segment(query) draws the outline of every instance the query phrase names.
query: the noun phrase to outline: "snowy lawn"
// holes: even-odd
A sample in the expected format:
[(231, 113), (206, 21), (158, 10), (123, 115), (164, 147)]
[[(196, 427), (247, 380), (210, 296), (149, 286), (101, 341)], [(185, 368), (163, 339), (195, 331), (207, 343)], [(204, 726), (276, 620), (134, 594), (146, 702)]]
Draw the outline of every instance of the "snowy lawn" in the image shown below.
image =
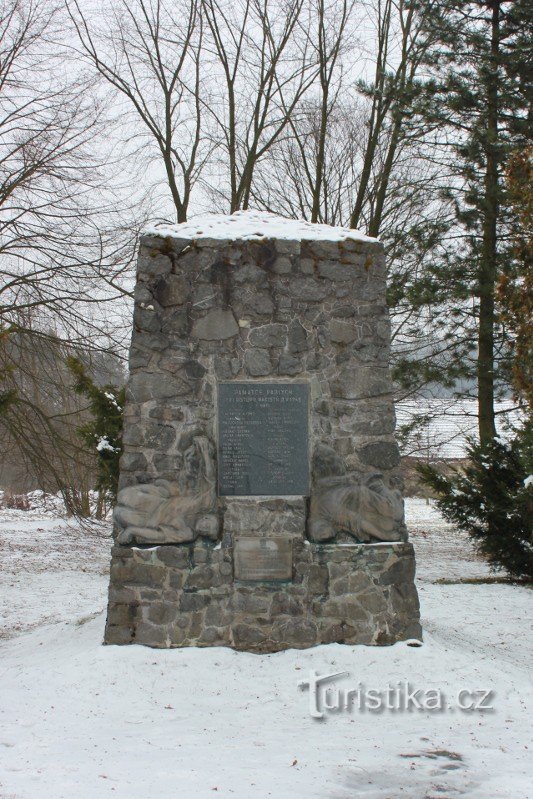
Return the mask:
[(0, 639), (49, 623), (68, 622), (104, 609), (108, 580), (110, 541), (110, 525), (103, 523), (82, 527), (74, 521), (68, 521), (51, 514), (44, 515), (34, 511), (20, 511), (0, 510), (0, 564), (1, 576), (0, 599)]
[[(151, 650), (143, 647), (102, 647), (109, 545), (103, 525), (89, 534), (62, 519), (5, 510), (0, 518), (2, 640), (0, 644), (0, 799), (41, 799), (121, 797), (128, 799), (202, 799), (217, 796), (238, 799), (306, 799), (310, 797), (338, 799), (451, 799), (455, 797), (527, 799), (532, 793), (528, 670), (531, 656), (531, 592), (526, 588), (502, 584), (438, 583), (487, 576), (486, 566), (474, 558), (468, 541), (451, 529), (423, 499), (407, 501), (408, 520), (417, 552), (425, 641), (419, 649), (401, 643), (387, 649), (333, 645), (261, 656), (220, 649)], [(340, 711), (316, 720), (309, 716), (309, 691), (298, 689), (298, 681), (307, 680), (311, 669), (321, 674), (349, 672), (335, 683), (338, 688), (357, 688), (359, 683), (378, 691), (407, 680), (413, 689), (441, 688), (446, 698), (444, 711)], [(459, 690), (493, 690), (493, 711), (460, 712), (455, 701)]]

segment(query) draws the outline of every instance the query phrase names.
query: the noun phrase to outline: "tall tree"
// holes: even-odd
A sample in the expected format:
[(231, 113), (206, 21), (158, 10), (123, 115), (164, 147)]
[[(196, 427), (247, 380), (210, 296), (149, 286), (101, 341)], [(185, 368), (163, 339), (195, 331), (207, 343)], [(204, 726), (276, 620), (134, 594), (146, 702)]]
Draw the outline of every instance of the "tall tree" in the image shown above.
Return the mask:
[[(423, 90), (424, 57), (431, 41), (424, 18), (432, 12), (433, 1), (419, 8), (401, 0), (376, 0), (362, 7), (316, 0), (314, 41), (321, 74), (301, 105), (300, 113), (290, 119), (290, 133), (274, 145), (257, 169), (252, 193), (254, 204), (291, 216), (343, 226), (357, 225), (384, 240), (389, 266), (389, 305), (392, 320), (393, 362), (402, 381), (401, 396), (414, 393), (442, 375), (442, 362), (446, 360), (450, 344), (440, 332), (431, 309), (435, 294), (426, 290), (428, 271), (448, 225), (448, 209), (437, 195), (438, 173), (427, 156), (426, 139), (433, 125), (420, 117), (413, 118), (413, 101)], [(370, 25), (376, 32), (376, 45), (369, 60), (367, 80), (354, 83), (361, 46), (353, 32)]]
[(533, 146), (517, 151), (510, 156), (507, 173), (507, 184), (510, 198), (516, 213), (516, 224), (513, 231), (514, 251), (515, 257), (512, 262), (501, 276), (498, 287), (498, 298), (502, 317), (513, 333), (513, 361), (512, 365), (513, 383), (517, 396), (525, 402), (533, 413), (533, 219)]
[(223, 205), (232, 212), (249, 208), (257, 166), (286, 131), (291, 121), (299, 112), (302, 99), (313, 84), (318, 74), (316, 53), (310, 42), (310, 30), (313, 11), (303, 0), (201, 0), (210, 37), (206, 42), (207, 52), (212, 51), (211, 79), (217, 84), (217, 90), (211, 98), (207, 109), (215, 124), (213, 140), (216, 145), (215, 152), (221, 155), (219, 170), (223, 182), (209, 178), (210, 194), (218, 205)]
[[(508, 340), (497, 313), (496, 292), (499, 277), (514, 257), (509, 238), (510, 222), (514, 213), (507, 195), (503, 175), (511, 149), (526, 142), (528, 134), (527, 122), (531, 97), (531, 77), (525, 67), (531, 44), (530, 12), (523, 1), (486, 0), (464, 3), (457, 0), (441, 0), (435, 5), (433, 15), (426, 20), (433, 43), (425, 60), (435, 76), (429, 81), (421, 107), (423, 117), (438, 129), (433, 157), (442, 161), (446, 174), (445, 192), (455, 210), (455, 226), (447, 244), (446, 258), (435, 264), (434, 275), (436, 288), (444, 305), (448, 302), (461, 305), (465, 332), (475, 337), (474, 370), (477, 386), (479, 437), (483, 446), (495, 439), (495, 402), (499, 381), (504, 380), (509, 357)], [(464, 357), (464, 350), (454, 353), (458, 359)]]
[(433, 37), (427, 26), (427, 19), (431, 17), (434, 0), (422, 4), (412, 3), (405, 0), (376, 0), (373, 11), (377, 36), (373, 80), (359, 82), (359, 91), (369, 99), (370, 105), (367, 125), (368, 131), (362, 156), (361, 172), (350, 217), (350, 227), (357, 227), (365, 220), (370, 235), (378, 236), (382, 226), (386, 201), (389, 196), (389, 186), (398, 154), (408, 132), (411, 137), (420, 137), (421, 131), (405, 124), (410, 119), (413, 99), (420, 87), (419, 72)]
[[(113, 167), (107, 163), (102, 138), (103, 110), (94, 93), (92, 80), (76, 69), (64, 70), (65, 17), (56, 0), (7, 0), (0, 4), (0, 322), (6, 330), (13, 325), (20, 327), (26, 312), (38, 310), (45, 326), (72, 342), (90, 334), (94, 340), (102, 325), (101, 304), (121, 296), (123, 271), (129, 268), (131, 232), (123, 237), (116, 234), (124, 225), (122, 210), (128, 208), (106, 195), (107, 187), (113, 183)], [(96, 314), (90, 311), (98, 304)]]
[[(174, 208), (175, 220), (179, 223), (186, 221), (192, 192), (210, 148), (206, 146), (206, 136), (201, 137), (202, 102), (200, 53), (203, 45), (203, 27), (198, 0), (187, 0), (182, 4), (175, 4), (166, 0), (120, 0), (109, 5), (102, 0), (95, 8), (96, 13), (91, 14), (76, 0), (67, 0), (66, 5), (78, 36), (76, 52), (89, 62), (95, 70), (112, 89), (112, 96), (118, 103), (127, 120), (122, 132), (130, 144), (137, 142), (144, 158), (156, 168), (161, 166)], [(207, 104), (207, 93), (202, 100)]]

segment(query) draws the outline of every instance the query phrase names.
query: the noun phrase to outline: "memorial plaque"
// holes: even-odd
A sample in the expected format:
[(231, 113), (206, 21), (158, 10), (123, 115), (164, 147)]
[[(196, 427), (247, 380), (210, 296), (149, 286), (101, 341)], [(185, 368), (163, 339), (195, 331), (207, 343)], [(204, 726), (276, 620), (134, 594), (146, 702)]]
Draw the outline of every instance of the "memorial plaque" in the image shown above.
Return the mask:
[(309, 389), (307, 383), (280, 383), (235, 382), (218, 384), (218, 459), (219, 495), (225, 496), (268, 495), (309, 495), (308, 417), (309, 411)]
[(286, 581), (292, 579), (292, 541), (286, 538), (246, 537), (237, 537), (234, 542), (234, 574), (236, 580), (249, 581)]

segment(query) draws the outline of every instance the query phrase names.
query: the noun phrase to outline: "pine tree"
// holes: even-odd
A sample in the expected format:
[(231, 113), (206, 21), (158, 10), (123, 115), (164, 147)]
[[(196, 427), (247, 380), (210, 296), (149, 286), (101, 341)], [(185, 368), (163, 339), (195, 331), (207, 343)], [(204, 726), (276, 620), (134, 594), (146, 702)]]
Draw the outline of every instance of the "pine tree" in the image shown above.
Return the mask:
[(486, 558), (494, 570), (506, 570), (512, 578), (529, 580), (533, 579), (533, 476), (533, 427), (527, 423), (508, 444), (496, 438), (492, 443), (483, 445), (471, 443), (468, 449), (468, 464), (462, 472), (457, 471), (449, 478), (430, 465), (422, 464), (417, 467), (423, 479), (438, 495), (437, 505), (445, 518), (470, 535), (479, 553)]
[(531, 136), (531, 13), (526, 2), (440, 0), (430, 26), (438, 44), (432, 47), (428, 64), (434, 72), (417, 110), (436, 126), (436, 149), (452, 155), (445, 160), (450, 177), (443, 193), (453, 210), (454, 220), (445, 249), (445, 257), (435, 262), (426, 291), (433, 292), (456, 325), (448, 331), (451, 364), (468, 366), (474, 361), (478, 403), (479, 443), (470, 442), (466, 468), (447, 477), (428, 465), (418, 467), (423, 479), (438, 493), (438, 506), (446, 518), (471, 535), (480, 552), (495, 569), (505, 569), (515, 578), (531, 579), (533, 572), (532, 524), (533, 510), (533, 434), (530, 416), (508, 443), (496, 438), (494, 402), (499, 389), (507, 392), (512, 382), (523, 396), (516, 377), (525, 373), (517, 358), (529, 351), (521, 314), (531, 309), (530, 300), (520, 292), (527, 284), (527, 247), (517, 245), (517, 230), (524, 245), (524, 179), (512, 168), (513, 153), (524, 151)]
[(504, 328), (497, 304), (497, 287), (503, 273), (512, 269), (516, 256), (510, 240), (510, 229), (516, 215), (503, 178), (510, 154), (515, 148), (524, 146), (530, 134), (531, 74), (527, 67), (531, 44), (531, 15), (526, 2), (440, 0), (425, 18), (432, 44), (425, 59), (433, 74), (417, 102), (416, 113), (434, 126), (434, 158), (443, 156), (443, 166), (449, 176), (442, 191), (453, 210), (454, 220), (441, 258), (436, 257), (430, 274), (421, 291), (421, 300), (441, 305), (449, 346), (446, 372), (453, 377), (470, 374), (476, 378), (480, 443), (491, 443), (496, 436), (494, 403), (499, 389), (505, 391), (509, 381), (511, 354), (508, 333)]

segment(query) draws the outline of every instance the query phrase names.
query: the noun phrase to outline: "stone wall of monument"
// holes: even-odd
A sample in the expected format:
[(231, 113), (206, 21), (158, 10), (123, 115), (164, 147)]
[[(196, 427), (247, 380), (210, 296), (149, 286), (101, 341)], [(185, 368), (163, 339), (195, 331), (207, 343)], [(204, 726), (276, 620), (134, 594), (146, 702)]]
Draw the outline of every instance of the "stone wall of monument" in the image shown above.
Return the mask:
[[(212, 237), (187, 225), (141, 238), (119, 496), (116, 515), (106, 642), (139, 642), (159, 646), (223, 643), (237, 647), (273, 649), (332, 640), (380, 644), (420, 635), (412, 548), (406, 541), (394, 413), (388, 365), (390, 334), (385, 298), (386, 274), (382, 244), (355, 234), (310, 241), (308, 229), (302, 237), (270, 237), (261, 230), (244, 238)], [(253, 436), (261, 445), (250, 461), (240, 455)]]
[(320, 643), (387, 645), (403, 639), (420, 637), (418, 602), (414, 581), (414, 559), (411, 543), (345, 547), (333, 545), (308, 546), (302, 539), (293, 542), (294, 575), (290, 581), (256, 583), (236, 582), (234, 578), (234, 552), (231, 546), (216, 549), (201, 542), (189, 545), (147, 548), (117, 547), (113, 548), (112, 582), (106, 639), (107, 643), (122, 644), (137, 643), (155, 647), (200, 646), (225, 646), (254, 651), (274, 651), (291, 647), (300, 648)]

